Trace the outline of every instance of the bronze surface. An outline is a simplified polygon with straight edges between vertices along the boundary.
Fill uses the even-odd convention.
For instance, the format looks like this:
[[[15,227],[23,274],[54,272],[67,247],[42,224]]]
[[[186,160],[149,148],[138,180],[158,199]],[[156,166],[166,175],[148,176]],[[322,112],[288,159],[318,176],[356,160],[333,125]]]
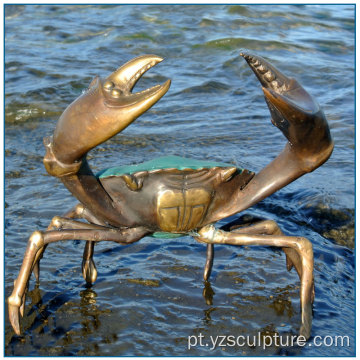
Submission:
[[[59,178],[81,203],[61,217],[55,217],[45,232],[36,231],[30,236],[20,272],[14,284],[14,289],[8,300],[10,321],[16,333],[21,334],[19,317],[23,315],[30,275],[33,271],[38,280],[40,272],[40,261],[47,245],[58,241],[74,239],[86,241],[82,264],[83,276],[89,284],[96,280],[97,272],[93,259],[94,243],[100,241],[112,241],[122,244],[128,244],[159,231],[171,233],[190,233],[199,241],[207,244],[207,256],[204,273],[206,300],[211,302],[213,293],[208,281],[213,264],[214,244],[251,245],[264,245],[281,247],[285,253],[288,271],[294,266],[300,278],[301,321],[300,334],[310,337],[312,321],[311,306],[314,299],[313,268],[313,253],[310,241],[302,237],[284,236],[276,223],[266,221],[239,228],[235,227],[226,231],[214,229],[213,223],[246,209],[303,175],[322,165],[331,155],[333,144],[326,118],[318,104],[301,86],[296,80],[287,77],[261,57],[246,53],[241,53],[261,83],[273,123],[288,140],[283,150],[273,161],[257,174],[247,170],[239,171],[234,167],[215,167],[195,170],[170,168],[102,178],[95,177],[86,160],[87,152],[124,129],[159,100],[169,89],[170,81],[138,93],[132,93],[132,89],[142,74],[163,59],[154,55],[145,55],[131,60],[105,79],[95,78],[91,83],[88,90],[72,103],[60,117],[53,135],[43,140],[46,150],[44,164],[48,173]],[[84,223],[78,219],[85,219],[89,224]]]

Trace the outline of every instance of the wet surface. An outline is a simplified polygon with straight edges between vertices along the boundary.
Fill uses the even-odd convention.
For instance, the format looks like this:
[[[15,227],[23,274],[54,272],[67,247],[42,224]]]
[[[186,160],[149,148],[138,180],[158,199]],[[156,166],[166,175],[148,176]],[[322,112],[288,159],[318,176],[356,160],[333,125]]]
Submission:
[[[146,238],[128,247],[103,242],[95,246],[95,260],[100,276],[91,288],[86,287],[81,274],[82,243],[78,241],[61,242],[48,247],[42,262],[39,287],[31,278],[22,326],[23,334],[17,337],[5,317],[5,354],[34,356],[81,355],[93,356],[148,355],[280,355],[323,356],[355,355],[354,160],[354,6],[272,6],[201,6],[197,5],[95,6],[14,5],[5,7],[5,295],[9,297],[20,266],[28,237],[35,229],[45,229],[53,216],[63,213],[77,203],[58,180],[47,175],[42,163],[44,153],[42,138],[51,134],[58,117],[68,104],[76,98],[96,74],[104,76],[131,58],[146,53],[157,54],[167,59],[146,74],[137,87],[143,89],[171,78],[172,86],[163,99],[122,133],[89,153],[89,161],[94,170],[146,161],[158,156],[173,155],[225,162],[257,172],[274,158],[285,143],[284,137],[271,123],[259,84],[239,53],[244,47],[268,59],[286,74],[294,77],[318,100],[327,116],[335,143],[334,153],[326,164],[245,212],[249,215],[277,221],[285,234],[306,236],[314,245],[316,294],[312,336],[349,336],[351,346],[271,346],[264,348],[257,346],[195,346],[188,350],[189,337],[203,334],[206,340],[220,336],[297,335],[300,326],[299,283],[296,273],[286,271],[284,253],[273,248],[216,246],[213,272],[209,284],[203,284],[202,273],[205,262],[205,246],[188,237],[169,240]]]

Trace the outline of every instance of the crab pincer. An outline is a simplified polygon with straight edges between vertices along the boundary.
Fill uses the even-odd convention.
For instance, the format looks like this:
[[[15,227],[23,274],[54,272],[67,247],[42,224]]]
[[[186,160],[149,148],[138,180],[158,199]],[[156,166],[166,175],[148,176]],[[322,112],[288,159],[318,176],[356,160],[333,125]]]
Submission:
[[[143,55],[131,60],[109,75],[106,79],[94,78],[87,91],[68,106],[61,116],[52,137],[43,141],[48,149],[48,155],[44,160],[45,167],[50,174],[56,176],[65,176],[75,172],[79,169],[81,159],[88,151],[112,137],[123,130],[158,101],[167,91],[170,86],[170,79],[161,85],[157,85],[143,91],[132,93],[133,88],[144,73],[164,59],[155,55]]]
[[[274,66],[260,56],[250,54],[244,51],[239,54],[244,57],[250,67],[253,71],[260,82],[272,117],[272,123],[280,129],[288,140],[289,150],[296,155],[297,165],[303,172],[310,172],[320,166],[328,159],[332,152],[333,148],[333,143],[327,121],[322,110],[316,101],[295,79],[287,77]]]

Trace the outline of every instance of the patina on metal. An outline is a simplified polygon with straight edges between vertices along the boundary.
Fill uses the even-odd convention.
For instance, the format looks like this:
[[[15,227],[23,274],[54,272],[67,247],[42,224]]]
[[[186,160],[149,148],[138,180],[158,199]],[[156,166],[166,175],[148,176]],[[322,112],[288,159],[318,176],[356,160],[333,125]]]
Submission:
[[[169,238],[190,234],[199,242],[207,244],[207,255],[204,274],[206,300],[211,301],[209,279],[213,264],[214,244],[251,245],[263,245],[281,247],[285,253],[287,269],[294,267],[300,277],[301,322],[300,333],[308,339],[311,333],[312,313],[312,304],[314,300],[313,253],[311,242],[303,237],[285,236],[274,221],[254,221],[249,224],[233,224],[218,230],[213,225],[219,220],[245,210],[301,176],[312,171],[324,163],[332,153],[333,145],[327,121],[320,107],[296,80],[288,78],[263,58],[244,52],[241,53],[260,82],[271,114],[273,124],[281,130],[288,140],[283,151],[268,165],[257,174],[245,169],[239,169],[229,164],[206,162],[176,157],[167,157],[141,164],[108,169],[96,175],[91,171],[86,159],[87,152],[123,130],[159,100],[169,90],[170,80],[141,92],[133,93],[132,89],[143,74],[163,59],[154,55],[146,55],[133,59],[121,67],[104,80],[97,77],[92,81],[87,91],[72,103],[60,117],[53,135],[43,140],[46,150],[44,164],[48,173],[59,178],[80,203],[61,217],[54,217],[46,231],[35,231],[30,237],[21,268],[8,301],[10,321],[16,333],[20,334],[19,316],[24,314],[25,299],[31,273],[39,280],[40,268],[39,263],[48,244],[63,240],[77,239],[86,241],[82,263],[83,277],[89,285],[97,279],[97,272],[93,257],[95,241],[111,241],[121,244],[128,244],[137,241],[146,236]],[[78,220],[85,219],[87,224]]]

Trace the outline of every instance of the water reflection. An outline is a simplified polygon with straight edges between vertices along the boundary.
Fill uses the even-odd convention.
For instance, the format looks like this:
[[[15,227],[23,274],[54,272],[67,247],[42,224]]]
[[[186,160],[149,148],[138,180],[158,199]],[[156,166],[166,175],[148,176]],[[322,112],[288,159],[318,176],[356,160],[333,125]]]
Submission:
[[[212,289],[211,284],[209,281],[205,281],[204,283],[203,296],[207,305],[209,305],[209,306],[213,304],[213,298],[215,294],[214,290]]]
[[[39,289],[31,282],[23,323],[24,334],[20,337],[15,336],[5,316],[5,354],[15,356],[121,356],[141,355],[150,356],[295,355],[308,356],[353,355],[355,350],[354,155],[354,6],[244,5],[119,6],[5,5],[5,260],[5,296],[9,295],[24,252],[27,237],[36,229],[45,229],[52,217],[73,206],[75,201],[60,183],[46,175],[42,162],[44,152],[41,138],[52,133],[57,119],[65,107],[77,97],[96,74],[104,75],[129,59],[144,53],[155,53],[167,59],[149,74],[140,87],[161,83],[168,77],[173,80],[172,87],[164,99],[123,133],[93,151],[89,157],[95,172],[107,167],[149,160],[165,153],[196,158],[229,162],[257,172],[267,164],[283,146],[285,140],[271,124],[261,90],[246,65],[238,59],[239,47],[245,46],[270,60],[287,74],[295,77],[321,104],[329,121],[335,141],[335,152],[325,165],[247,211],[249,221],[258,218],[275,219],[285,233],[308,237],[314,245],[316,296],[314,307],[313,333],[335,335],[350,334],[351,347],[257,348],[195,348],[187,351],[187,336],[203,331],[208,335],[271,333],[297,334],[300,322],[298,278],[294,271],[286,272],[284,253],[270,249],[216,246],[211,283],[202,285],[202,271],[205,260],[205,247],[186,237],[168,242],[146,238],[128,248],[99,243],[96,247],[95,257],[100,276],[92,288],[84,288],[79,261],[83,247],[70,242],[47,248]]]
[[[295,312],[292,303],[290,295],[289,297],[289,292],[286,287],[285,289],[277,289],[277,295],[273,296],[272,295],[269,297],[273,300],[271,305],[268,306],[276,311],[274,312],[279,316],[283,316],[285,313],[289,319],[289,320],[294,316]],[[297,286],[297,290],[299,290],[299,286]]]
[[[96,307],[96,299],[97,295],[95,291],[91,289],[87,289],[80,292],[80,312],[83,318],[81,322],[82,326],[82,330],[85,334],[89,334],[95,331],[100,327],[99,316],[99,310],[97,305]]]

